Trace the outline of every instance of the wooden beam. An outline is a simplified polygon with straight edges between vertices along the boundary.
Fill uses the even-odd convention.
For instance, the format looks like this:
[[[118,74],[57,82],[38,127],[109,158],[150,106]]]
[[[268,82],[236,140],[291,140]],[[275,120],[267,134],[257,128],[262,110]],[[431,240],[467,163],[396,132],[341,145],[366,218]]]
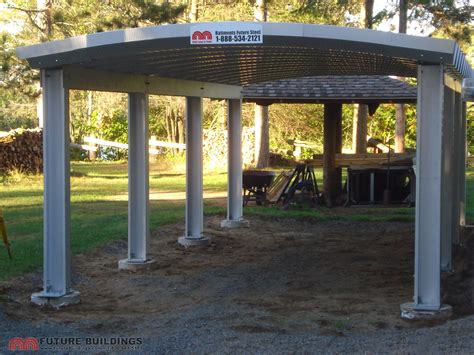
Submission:
[[[415,152],[410,152],[408,153],[391,153],[389,159],[387,154],[372,154],[368,153],[358,154],[335,154],[335,167],[364,166],[387,166],[389,163],[394,166],[401,165],[412,165],[412,161],[416,154]],[[310,164],[315,167],[324,167],[324,154],[322,155],[316,155],[313,159],[304,161],[308,164]]]
[[[342,149],[342,105],[338,104],[326,104],[324,107],[324,117],[323,170],[323,189],[326,206],[331,207],[334,205],[334,200],[340,191],[341,185],[341,172],[336,166],[335,155]]]

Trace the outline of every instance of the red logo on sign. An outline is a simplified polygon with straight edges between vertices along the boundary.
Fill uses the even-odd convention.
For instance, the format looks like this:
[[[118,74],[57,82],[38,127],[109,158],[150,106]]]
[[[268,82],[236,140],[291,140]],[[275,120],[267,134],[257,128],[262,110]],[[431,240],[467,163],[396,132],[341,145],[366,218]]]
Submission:
[[[212,40],[212,36],[211,32],[207,31],[202,31],[204,32],[199,31],[195,31],[192,35],[192,40],[195,41],[206,41],[204,42],[210,41]]]
[[[30,337],[26,338],[21,338],[17,337],[9,340],[8,346],[8,350],[11,351],[31,351],[35,350],[35,351],[39,350],[39,344],[37,339],[35,338]]]

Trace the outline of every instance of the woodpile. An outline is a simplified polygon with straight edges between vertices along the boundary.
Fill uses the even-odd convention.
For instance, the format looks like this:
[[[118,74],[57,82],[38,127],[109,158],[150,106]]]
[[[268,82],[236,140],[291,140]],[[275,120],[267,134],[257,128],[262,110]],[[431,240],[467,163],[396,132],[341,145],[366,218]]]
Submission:
[[[43,168],[43,135],[41,129],[18,129],[10,131],[7,135],[0,137],[0,174],[7,174],[13,171],[17,171],[28,174],[34,174],[41,173]]]
[[[227,129],[208,129],[203,131],[203,159],[208,169],[219,169],[225,167],[227,164]],[[242,132],[242,159],[245,166],[252,165],[254,158],[254,129],[252,128],[243,127]]]

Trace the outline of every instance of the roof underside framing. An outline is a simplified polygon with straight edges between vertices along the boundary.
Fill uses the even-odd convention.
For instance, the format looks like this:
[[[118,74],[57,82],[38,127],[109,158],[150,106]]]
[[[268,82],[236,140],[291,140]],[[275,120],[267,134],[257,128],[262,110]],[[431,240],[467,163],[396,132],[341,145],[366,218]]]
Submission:
[[[19,56],[28,60],[33,68],[60,68],[66,66],[108,72],[224,84],[238,86],[280,79],[324,75],[393,75],[407,77],[416,77],[418,64],[444,65],[446,73],[457,79],[472,76],[472,71],[455,41],[414,36],[370,30],[331,26],[278,23],[262,23],[263,43],[255,44],[208,44],[194,45],[189,42],[193,24],[170,25],[131,29],[100,33],[26,47],[17,48]],[[198,24],[201,26],[244,26],[247,22]]]

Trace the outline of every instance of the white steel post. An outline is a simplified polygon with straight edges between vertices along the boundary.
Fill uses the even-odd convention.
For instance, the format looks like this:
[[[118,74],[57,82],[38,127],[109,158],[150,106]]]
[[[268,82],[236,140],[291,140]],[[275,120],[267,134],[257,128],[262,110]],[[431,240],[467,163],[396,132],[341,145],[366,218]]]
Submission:
[[[453,210],[455,207],[455,191],[454,184],[456,180],[456,168],[454,150],[454,131],[455,127],[454,106],[454,91],[447,86],[444,86],[442,133],[442,158],[441,165],[442,169],[441,176],[441,264],[441,270],[446,272],[452,270],[452,266],[453,220]]]
[[[461,174],[459,177],[459,183],[460,191],[459,189],[460,211],[459,215],[460,221],[460,225],[464,227],[466,224],[465,209],[466,211],[466,177],[465,173],[466,169],[467,147],[467,106],[466,102],[462,102],[459,97],[461,109],[461,120],[460,139],[458,143],[460,146],[460,158],[459,167]]]
[[[241,107],[241,100],[236,99],[232,99],[228,101],[228,188],[227,215],[227,220],[221,221],[221,227],[228,228],[248,227],[249,223],[243,217],[242,179],[242,130]]]
[[[196,245],[207,244],[210,240],[202,235],[203,229],[203,164],[202,141],[202,98],[198,97],[186,97],[186,220],[185,235],[179,238],[177,242],[186,247]]]
[[[148,125],[148,98],[146,94],[142,93],[129,93],[128,98],[128,189],[129,194],[128,213],[128,259],[119,260],[119,269],[134,270],[141,268],[147,268],[155,261],[148,258],[149,240],[149,148]]]
[[[460,243],[460,229],[464,224],[465,182],[465,170],[466,148],[466,133],[465,126],[463,126],[463,120],[466,120],[463,116],[463,106],[460,92],[456,91],[454,93],[454,145],[453,150],[454,154],[453,181],[453,198],[454,198],[452,227],[453,243],[458,244]]]
[[[414,318],[421,313],[431,312],[436,313],[443,311],[450,312],[450,306],[441,305],[440,294],[441,241],[443,226],[442,207],[443,143],[443,127],[445,123],[443,119],[444,91],[443,68],[440,64],[431,66],[419,66],[418,71],[417,129],[417,169],[416,192],[415,257],[414,302],[401,305],[402,317]]]
[[[42,292],[31,295],[32,302],[39,305],[44,305],[48,304],[54,307],[59,307],[80,302],[79,293],[72,290],[70,284],[70,172],[69,149],[70,140],[69,135],[69,91],[63,87],[63,70],[42,70],[41,75],[43,90],[43,108],[44,112],[43,145],[44,185],[44,288]]]

